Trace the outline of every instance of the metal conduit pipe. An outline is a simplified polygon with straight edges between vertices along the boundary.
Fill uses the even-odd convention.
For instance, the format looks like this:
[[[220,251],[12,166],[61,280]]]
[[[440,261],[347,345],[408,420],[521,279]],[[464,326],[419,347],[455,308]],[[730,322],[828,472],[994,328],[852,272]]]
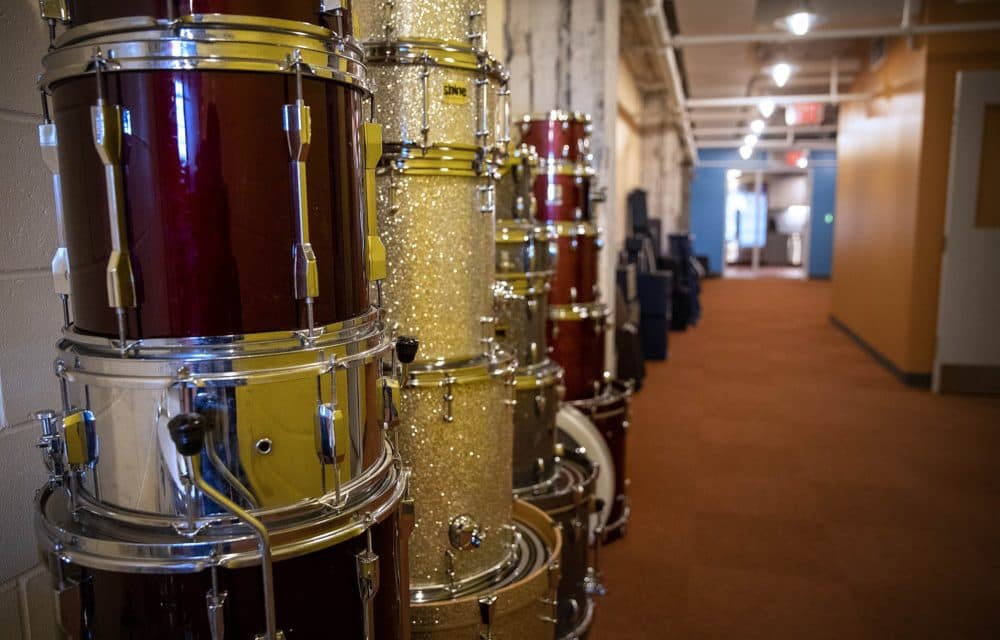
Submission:
[[[717,98],[691,99],[686,102],[688,108],[694,109],[703,108],[719,108],[739,106],[756,106],[763,100],[767,99],[773,101],[777,106],[785,105],[817,102],[821,103],[836,104],[844,102],[863,101],[871,99],[873,94],[867,93],[838,93],[836,94],[816,94],[744,96]]]
[[[815,30],[801,36],[778,32],[694,35],[686,36],[678,35],[673,38],[673,46],[678,48],[735,44],[770,43],[778,44],[835,39],[857,39],[883,37],[908,37],[952,33],[962,33],[992,31],[1000,31],[1000,21],[984,21],[982,22],[970,22],[914,25],[905,26]]]

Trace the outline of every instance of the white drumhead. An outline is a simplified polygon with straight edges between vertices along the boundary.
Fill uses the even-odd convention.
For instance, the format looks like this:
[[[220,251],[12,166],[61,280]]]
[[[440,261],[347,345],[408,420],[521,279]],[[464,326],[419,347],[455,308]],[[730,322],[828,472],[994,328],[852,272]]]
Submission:
[[[560,441],[568,437],[575,444],[585,449],[587,459],[598,465],[599,471],[596,483],[596,496],[604,502],[603,510],[592,516],[591,533],[599,526],[606,524],[615,498],[614,480],[615,476],[614,461],[601,433],[587,416],[572,406],[562,405],[556,417],[556,425],[561,432]]]

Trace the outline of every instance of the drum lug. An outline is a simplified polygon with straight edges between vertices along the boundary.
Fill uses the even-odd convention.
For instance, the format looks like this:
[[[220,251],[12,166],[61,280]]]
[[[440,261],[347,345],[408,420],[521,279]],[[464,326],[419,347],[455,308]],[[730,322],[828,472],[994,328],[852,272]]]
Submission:
[[[57,543],[52,551],[48,556],[50,573],[53,577],[53,589],[55,596],[55,616],[59,626],[66,635],[67,640],[81,640],[84,636],[83,622],[84,617],[81,587],[82,580],[73,579],[66,575],[66,569],[69,563],[62,553],[62,545]]]
[[[453,390],[453,386],[456,381],[454,377],[448,376],[442,381],[442,385],[446,388],[442,397],[443,403],[443,420],[447,423],[451,423],[454,421],[453,408],[454,395]]]
[[[310,240],[310,233],[306,167],[311,141],[311,108],[304,103],[302,81],[302,71],[310,69],[301,61],[301,52],[297,50],[289,57],[288,68],[296,73],[296,102],[282,106],[283,128],[286,134],[292,174],[291,182],[293,205],[296,222],[297,239],[293,246],[294,295],[296,299],[305,301],[307,309],[307,325],[311,336],[314,328],[313,306],[315,298],[319,296],[319,281],[317,261]]]
[[[603,526],[599,525],[595,529],[592,543],[590,544],[591,558],[584,580],[585,592],[589,595],[605,595],[608,591],[601,581],[600,560],[600,549],[603,545],[605,541],[605,531]],[[596,500],[593,496],[589,502],[591,512],[595,512],[600,511]]]
[[[479,610],[480,622],[482,629],[479,635],[480,640],[493,640],[492,630],[496,609],[496,605],[498,598],[496,594],[491,593],[479,597],[477,600]]]
[[[429,111],[430,107],[429,102],[430,98],[429,93],[428,80],[430,73],[430,67],[432,61],[428,53],[425,51],[421,59],[421,68],[420,75],[421,81],[422,113],[421,130],[422,142],[421,147],[425,154],[429,146]]]
[[[394,16],[395,0],[383,0],[381,3],[381,7],[384,12],[383,28],[384,40],[392,40],[394,28],[393,24]]]
[[[45,20],[51,20],[65,23],[70,21],[71,17],[66,0],[39,0],[40,15]]]
[[[379,556],[374,552],[373,548],[371,527],[374,523],[374,519],[370,514],[366,514],[365,518],[366,526],[367,548],[355,555],[359,592],[362,603],[363,627],[365,640],[373,639],[375,619],[374,612],[374,598],[380,587]]]
[[[326,493],[325,469],[326,465],[333,465],[334,491],[335,504],[339,507],[341,503],[341,488],[339,468],[340,458],[337,451],[337,433],[346,430],[346,418],[343,412],[331,403],[320,403],[317,408],[316,419],[315,442],[317,454],[322,468],[322,491]],[[334,398],[336,393],[334,388]]]
[[[511,93],[509,84],[509,80],[505,79],[502,84],[500,89],[497,94],[498,98],[498,112],[501,122],[500,135],[497,141],[497,147],[506,155],[508,147],[511,142]]]
[[[219,590],[218,583],[217,567],[211,567],[212,587],[206,594],[206,606],[211,640],[224,640],[225,634],[225,611],[224,607],[228,592]]]
[[[483,60],[480,65],[481,75],[476,77],[474,81],[478,109],[475,135],[480,147],[485,148],[488,142],[489,130],[488,122],[489,118],[488,91],[489,80],[487,74],[487,61]]]
[[[484,11],[470,11],[468,18],[468,29],[467,38],[474,50],[481,51],[485,51],[486,47],[486,28],[484,22]]]
[[[384,280],[387,276],[387,256],[385,247],[378,233],[377,218],[376,187],[376,171],[378,163],[382,155],[382,126],[375,123],[363,123],[362,128],[362,135],[364,148],[365,176],[365,209],[367,257],[367,274],[370,282]]]
[[[70,294],[70,264],[66,242],[60,168],[58,154],[58,137],[56,127],[49,119],[47,98],[43,90],[41,94],[43,113],[43,122],[39,127],[39,144],[44,162],[51,173],[53,189],[56,221],[57,247],[51,262],[51,268],[55,292],[61,297],[63,306],[64,328],[69,326],[68,298]]]
[[[561,567],[558,561],[553,559],[548,566],[547,572],[548,584],[548,592],[547,597],[541,599],[541,603],[547,606],[551,607],[551,615],[547,616],[538,616],[542,621],[553,625],[557,624],[558,612],[558,588],[561,578]]]
[[[496,207],[495,202],[495,187],[493,183],[493,179],[487,176],[483,184],[478,185],[477,190],[477,199],[478,209],[480,213],[491,215],[495,214]]]

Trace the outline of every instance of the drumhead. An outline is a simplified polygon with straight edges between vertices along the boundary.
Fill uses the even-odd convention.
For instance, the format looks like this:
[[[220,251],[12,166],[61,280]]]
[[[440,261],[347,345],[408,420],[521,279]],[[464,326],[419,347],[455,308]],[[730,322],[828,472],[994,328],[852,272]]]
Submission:
[[[598,526],[602,527],[607,523],[615,498],[614,480],[615,476],[615,467],[612,455],[599,431],[586,415],[573,407],[564,405],[557,414],[556,423],[559,432],[559,441],[574,448],[582,447],[588,460],[598,465],[599,471],[596,484],[596,496],[603,501],[603,509],[592,516],[591,536]]]

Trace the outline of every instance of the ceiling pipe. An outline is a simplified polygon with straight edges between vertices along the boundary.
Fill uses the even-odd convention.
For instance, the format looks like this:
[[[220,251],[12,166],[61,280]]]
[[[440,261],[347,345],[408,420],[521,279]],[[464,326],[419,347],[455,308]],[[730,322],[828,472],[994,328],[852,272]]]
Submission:
[[[688,109],[714,108],[748,106],[755,106],[765,99],[769,99],[779,106],[783,105],[809,103],[823,103],[836,104],[855,101],[865,101],[871,99],[872,95],[868,93],[839,93],[836,94],[767,95],[696,99],[690,99],[686,102]]]
[[[668,74],[681,123],[687,158],[692,165],[696,165],[698,161],[697,145],[695,143],[687,106],[687,99],[681,79],[681,74],[676,57],[671,34],[666,21],[662,4],[656,0],[647,0],[643,12],[653,22],[663,44],[663,55],[666,61],[669,73]]]
[[[766,140],[765,136],[773,134],[784,134],[792,130],[797,134],[814,134],[837,133],[837,125],[802,125],[793,127],[783,126],[768,126],[760,136],[760,140]],[[694,131],[695,137],[710,136],[731,136],[744,135],[747,127],[743,127],[695,127]]]
[[[886,37],[907,37],[953,33],[964,33],[994,31],[1000,31],[1000,21],[984,21],[954,23],[906,25],[863,28],[831,29],[811,31],[801,36],[780,32],[743,33],[676,36],[671,40],[674,48],[739,44],[768,43],[781,44],[835,39],[856,39]]]
[[[757,142],[754,148],[767,150],[796,149],[835,150],[837,142],[833,140],[789,140],[762,140]],[[698,148],[705,149],[736,149],[744,144],[742,138],[730,140],[721,140],[699,141]]]

